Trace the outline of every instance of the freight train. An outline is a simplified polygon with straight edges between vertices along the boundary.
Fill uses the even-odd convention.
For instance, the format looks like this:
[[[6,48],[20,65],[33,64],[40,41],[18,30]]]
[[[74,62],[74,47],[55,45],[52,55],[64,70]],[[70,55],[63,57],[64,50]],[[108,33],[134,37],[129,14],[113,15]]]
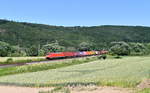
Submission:
[[[91,56],[96,55],[100,55],[108,53],[108,51],[104,50],[100,51],[89,51],[75,52],[65,52],[53,53],[49,53],[46,55],[46,59],[52,59],[63,58],[67,58],[78,57]]]

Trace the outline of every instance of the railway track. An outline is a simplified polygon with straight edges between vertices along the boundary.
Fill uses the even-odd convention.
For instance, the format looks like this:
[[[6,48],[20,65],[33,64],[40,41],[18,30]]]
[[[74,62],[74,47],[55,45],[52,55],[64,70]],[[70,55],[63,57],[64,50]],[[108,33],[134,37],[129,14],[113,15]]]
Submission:
[[[24,63],[20,63],[8,64],[0,64],[0,68],[6,68],[19,66],[28,65],[36,64],[43,63],[48,63],[58,61],[68,60],[75,59],[86,58],[91,57],[93,56],[88,56],[84,57],[79,57],[71,58],[59,59],[55,59],[43,61],[36,61]],[[97,56],[99,55],[94,55]]]
[[[66,59],[54,59],[56,60],[52,60],[42,61],[36,61],[24,63],[20,63],[8,64],[0,64],[0,68],[5,68],[19,66],[28,65],[42,63],[48,63],[52,61],[54,61],[52,62],[60,60],[61,61]]]

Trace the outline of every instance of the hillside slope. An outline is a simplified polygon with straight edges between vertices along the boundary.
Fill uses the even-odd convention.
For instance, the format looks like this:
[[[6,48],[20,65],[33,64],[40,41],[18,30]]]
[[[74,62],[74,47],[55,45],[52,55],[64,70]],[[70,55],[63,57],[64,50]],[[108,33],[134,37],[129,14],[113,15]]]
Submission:
[[[95,46],[101,46],[105,47],[107,43],[109,43],[113,41],[117,41],[136,42],[150,42],[150,27],[132,26],[113,26],[109,25],[103,26],[81,27],[80,26],[72,27],[54,26],[39,24],[27,23],[10,21],[4,20],[0,20],[0,41],[8,42],[9,43],[13,45],[19,45],[22,47],[27,47],[33,45],[37,45],[41,44],[42,45],[48,43],[54,42],[56,39],[61,45],[68,46],[75,46],[75,47],[80,43],[84,41],[93,42],[94,45],[95,43]]]

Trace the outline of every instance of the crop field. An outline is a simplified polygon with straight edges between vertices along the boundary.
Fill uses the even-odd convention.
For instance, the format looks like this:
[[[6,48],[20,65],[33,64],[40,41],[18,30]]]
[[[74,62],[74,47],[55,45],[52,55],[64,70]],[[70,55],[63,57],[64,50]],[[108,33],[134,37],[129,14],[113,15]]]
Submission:
[[[121,59],[113,59],[101,60],[93,61],[88,63],[73,65],[61,68],[47,70],[35,72],[31,72],[19,74],[5,76],[1,76],[0,79],[0,84],[10,84],[28,86],[56,86],[75,85],[104,85],[111,86],[130,87],[135,87],[141,81],[150,78],[150,57],[124,57]]]

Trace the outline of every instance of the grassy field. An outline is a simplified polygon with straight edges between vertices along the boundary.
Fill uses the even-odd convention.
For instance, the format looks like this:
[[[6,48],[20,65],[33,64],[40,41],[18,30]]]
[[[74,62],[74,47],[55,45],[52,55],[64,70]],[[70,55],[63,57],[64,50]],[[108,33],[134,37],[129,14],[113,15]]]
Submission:
[[[76,65],[73,65],[66,67],[55,69],[48,70],[35,72],[25,73],[13,75],[4,76],[0,77],[0,84],[13,84],[17,85],[36,86],[55,86],[74,85],[88,85],[92,84],[97,85],[118,86],[125,87],[135,87],[141,80],[145,79],[150,78],[150,57],[125,57],[121,59],[112,59],[93,61],[93,62]]]

